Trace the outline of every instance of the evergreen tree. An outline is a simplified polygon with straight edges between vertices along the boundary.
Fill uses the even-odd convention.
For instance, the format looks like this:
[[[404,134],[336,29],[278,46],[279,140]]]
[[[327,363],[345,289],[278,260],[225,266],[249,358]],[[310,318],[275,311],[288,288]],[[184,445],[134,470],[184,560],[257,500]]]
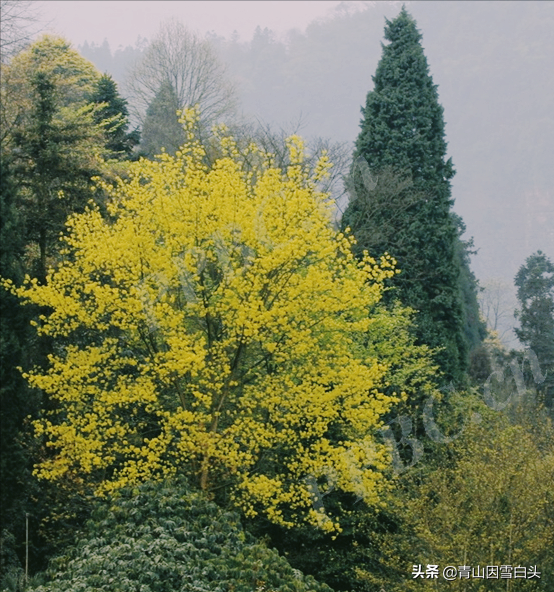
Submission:
[[[521,266],[515,278],[515,284],[520,307],[515,316],[519,319],[520,327],[515,329],[516,334],[521,343],[536,354],[542,370],[542,375],[546,375],[544,382],[540,385],[539,389],[543,394],[545,402],[551,407],[554,402],[554,264],[541,250],[527,258],[525,265]]]
[[[91,178],[105,171],[103,157],[110,155],[105,148],[106,137],[102,126],[95,123],[95,107],[87,101],[100,75],[91,64],[74,51],[63,38],[44,36],[12,59],[2,78],[2,92],[11,99],[2,105],[3,117],[11,122],[3,140],[3,150],[10,156],[18,187],[18,207],[22,214],[28,258],[27,271],[44,282],[48,265],[52,263],[59,245],[58,237],[71,213],[82,210],[93,195]]]
[[[134,147],[140,143],[140,134],[136,129],[128,133],[129,123],[129,114],[127,104],[127,100],[119,95],[116,83],[110,75],[104,74],[96,83],[89,102],[101,105],[94,113],[95,123],[100,124],[108,120],[104,127],[107,138],[106,148],[122,159],[131,157]]]
[[[173,87],[169,81],[165,81],[148,107],[142,133],[142,141],[140,147],[141,154],[151,158],[160,153],[162,148],[168,153],[173,155],[184,142],[185,137],[182,125],[179,123],[177,113],[180,107],[177,95]]]
[[[447,160],[443,113],[421,44],[421,36],[412,17],[403,7],[400,14],[385,26],[385,38],[389,43],[383,46],[382,56],[374,77],[374,90],[368,93],[355,150],[350,182],[355,194],[343,218],[343,227],[349,226],[356,237],[371,237],[371,254],[375,257],[388,250],[396,259],[401,272],[393,282],[395,289],[388,298],[397,298],[418,311],[418,339],[433,348],[442,348],[435,356],[446,379],[462,383],[468,362],[468,345],[464,330],[464,313],[460,288],[460,266],[457,252],[458,230],[451,211],[452,203],[450,181],[454,174],[451,158]],[[376,185],[368,182],[367,171],[377,180]]]
[[[28,241],[38,245],[38,255],[35,271],[39,280],[45,281],[49,259],[56,251],[59,243],[58,236],[63,229],[68,216],[84,207],[91,197],[92,176],[101,172],[101,163],[98,152],[105,139],[101,129],[93,123],[92,110],[88,107],[61,110],[57,102],[55,83],[48,74],[40,71],[32,76],[31,84],[34,91],[32,99],[32,116],[26,124],[15,131],[14,138],[16,172],[21,189],[22,202],[25,210]]]

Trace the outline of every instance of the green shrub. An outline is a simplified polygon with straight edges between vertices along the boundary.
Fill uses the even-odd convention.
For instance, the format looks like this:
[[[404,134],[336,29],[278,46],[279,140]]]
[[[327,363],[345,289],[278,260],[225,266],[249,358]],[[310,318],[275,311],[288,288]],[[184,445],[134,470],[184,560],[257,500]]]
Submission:
[[[223,511],[199,494],[190,492],[183,481],[160,483],[147,483],[134,490],[123,490],[120,495],[109,502],[98,503],[79,543],[70,549],[67,554],[56,559],[43,577],[44,583],[33,588],[34,592],[263,592],[330,592],[330,588],[291,568],[287,561],[243,531],[237,514]]]

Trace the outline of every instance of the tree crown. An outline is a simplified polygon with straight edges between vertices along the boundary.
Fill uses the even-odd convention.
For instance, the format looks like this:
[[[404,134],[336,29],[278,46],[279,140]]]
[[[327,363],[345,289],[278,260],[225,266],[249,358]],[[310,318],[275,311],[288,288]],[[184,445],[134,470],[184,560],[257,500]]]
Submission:
[[[53,312],[41,320],[40,332],[56,338],[60,343],[47,371],[35,370],[27,378],[60,404],[34,425],[55,453],[37,466],[37,474],[49,480],[67,479],[104,493],[140,481],[186,472],[204,490],[226,485],[237,505],[250,517],[260,512],[274,522],[289,526],[302,519],[330,531],[339,527],[334,519],[313,509],[310,479],[331,475],[338,488],[376,503],[389,457],[374,437],[385,413],[401,393],[384,394],[388,354],[381,355],[379,344],[386,350],[387,334],[402,331],[401,313],[370,314],[381,298],[384,279],[394,274],[392,259],[386,256],[378,263],[366,255],[358,262],[351,253],[351,240],[332,229],[330,202],[316,187],[330,164],[323,157],[311,176],[303,165],[303,142],[297,137],[288,138],[289,165],[284,171],[271,165],[271,156],[252,144],[241,152],[231,136],[218,129],[220,156],[209,168],[205,163],[205,150],[192,133],[198,121],[194,111],[184,112],[187,142],[174,157],[164,153],[156,162],[142,160],[131,165],[130,177],[110,189],[109,220],[94,208],[70,219],[66,260],[50,274],[44,286],[31,279],[17,293],[28,302],[50,307]],[[425,348],[413,348],[408,340],[402,351],[432,373]]]

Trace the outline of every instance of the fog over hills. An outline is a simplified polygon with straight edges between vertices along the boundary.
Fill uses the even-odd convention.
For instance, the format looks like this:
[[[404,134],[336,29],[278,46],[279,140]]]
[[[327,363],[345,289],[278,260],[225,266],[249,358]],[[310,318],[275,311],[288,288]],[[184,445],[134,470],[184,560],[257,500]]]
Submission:
[[[511,287],[515,274],[528,256],[540,249],[554,260],[554,76],[554,2],[406,2],[423,35],[423,45],[444,111],[449,152],[458,174],[453,179],[454,210],[464,218],[468,236],[473,236],[478,253],[473,259],[473,270],[485,286],[493,277]],[[399,3],[343,3],[328,17],[311,23],[304,32],[292,31],[280,38],[267,29],[258,29],[250,41],[210,35],[236,84],[244,114],[279,127],[290,128],[294,122],[302,121],[300,132],[307,137],[322,137],[353,144],[359,131],[360,107],[364,104],[381,51],[385,17],[392,18],[400,9]],[[144,49],[145,41],[135,47],[122,48],[112,53],[106,42],[103,46],[87,44],[77,48],[101,70],[110,72],[125,90],[125,71]],[[513,306],[508,294],[506,307]]]

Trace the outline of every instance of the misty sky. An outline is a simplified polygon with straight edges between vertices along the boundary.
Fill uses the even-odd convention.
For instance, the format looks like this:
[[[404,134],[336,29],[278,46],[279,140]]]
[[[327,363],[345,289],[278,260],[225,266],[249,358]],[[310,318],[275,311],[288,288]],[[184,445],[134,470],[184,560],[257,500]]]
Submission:
[[[203,34],[211,31],[229,38],[235,30],[243,40],[249,40],[257,26],[266,27],[280,34],[294,28],[303,30],[312,20],[326,16],[340,4],[347,5],[368,4],[366,2],[312,1],[114,1],[37,1],[43,21],[49,22],[44,31],[61,34],[76,46],[86,41],[101,44],[105,38],[115,50],[119,45],[134,45],[138,37],[151,38],[156,32],[162,20],[176,16],[191,29]]]

